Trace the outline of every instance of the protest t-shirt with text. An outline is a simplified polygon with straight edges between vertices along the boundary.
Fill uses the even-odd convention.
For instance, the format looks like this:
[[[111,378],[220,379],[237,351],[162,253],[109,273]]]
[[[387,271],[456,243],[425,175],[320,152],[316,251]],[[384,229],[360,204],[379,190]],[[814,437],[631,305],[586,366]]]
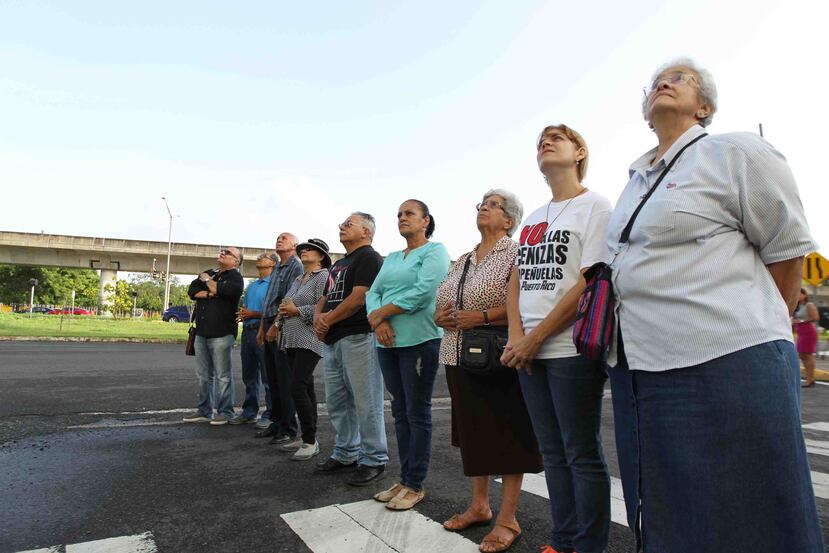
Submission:
[[[567,291],[575,285],[583,268],[587,268],[598,262],[607,262],[609,258],[606,236],[607,225],[611,210],[611,204],[605,197],[589,190],[580,195],[566,201],[546,203],[528,216],[522,224],[518,237],[519,248],[516,264],[519,275],[519,308],[525,334],[529,333],[550,313]],[[546,340],[538,351],[537,358],[545,359],[570,357],[578,355],[572,340],[572,325]]]

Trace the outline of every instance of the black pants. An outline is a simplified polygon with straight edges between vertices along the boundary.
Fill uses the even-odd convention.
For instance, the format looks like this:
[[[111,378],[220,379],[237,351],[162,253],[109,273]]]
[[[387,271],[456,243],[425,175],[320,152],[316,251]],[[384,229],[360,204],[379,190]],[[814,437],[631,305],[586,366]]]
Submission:
[[[271,394],[272,407],[270,416],[272,423],[278,425],[280,435],[296,436],[298,431],[294,404],[291,393],[292,373],[287,356],[277,348],[277,342],[271,342],[265,341],[265,363],[269,386]],[[274,318],[264,318],[263,323],[266,331],[273,323]]]
[[[287,348],[288,359],[293,372],[292,395],[301,428],[303,442],[307,444],[314,444],[316,440],[317,418],[317,404],[314,386],[313,372],[321,357],[310,350],[302,348]]]

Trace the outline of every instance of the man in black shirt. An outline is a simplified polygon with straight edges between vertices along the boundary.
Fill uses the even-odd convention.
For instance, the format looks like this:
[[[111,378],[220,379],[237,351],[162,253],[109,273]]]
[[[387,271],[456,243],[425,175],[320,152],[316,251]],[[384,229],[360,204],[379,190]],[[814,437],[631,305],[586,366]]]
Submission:
[[[356,465],[357,469],[346,482],[352,485],[364,486],[381,477],[388,461],[388,455],[383,412],[383,381],[377,358],[375,338],[367,319],[365,304],[365,295],[380,270],[382,258],[371,246],[375,230],[374,218],[367,213],[354,212],[339,227],[340,240],[346,250],[346,256],[331,267],[326,295],[318,302],[314,320],[316,335],[325,342],[324,357],[326,403],[329,417],[336,432],[335,446],[331,456],[317,464],[316,471],[328,473]]]
[[[184,422],[209,422],[214,425],[225,425],[234,415],[233,400],[234,396],[231,369],[231,353],[238,331],[236,316],[240,298],[244,288],[244,281],[238,269],[242,262],[242,254],[238,248],[230,247],[220,251],[218,258],[218,269],[210,269],[198,275],[189,286],[188,296],[196,302],[193,318],[196,328],[195,348],[199,389],[197,411],[185,417]],[[214,384],[218,380],[218,398],[214,398]],[[213,416],[214,405],[219,413]]]

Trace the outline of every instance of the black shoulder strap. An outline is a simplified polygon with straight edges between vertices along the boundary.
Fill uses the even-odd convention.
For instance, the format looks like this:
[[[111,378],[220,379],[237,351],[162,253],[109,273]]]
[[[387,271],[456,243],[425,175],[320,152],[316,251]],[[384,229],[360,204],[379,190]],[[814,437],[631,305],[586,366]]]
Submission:
[[[707,133],[703,133],[684,146],[669,163],[660,175],[658,179],[643,198],[631,217],[621,234],[620,243],[625,243],[629,240],[629,236],[633,225],[638,215],[645,204],[681,155],[686,149],[707,135]]]
[[[463,290],[466,278],[471,261],[471,257],[474,253],[474,249],[473,252],[469,254],[465,262],[463,271],[458,284],[458,288],[457,292],[458,302],[457,309],[459,310],[463,309]]]

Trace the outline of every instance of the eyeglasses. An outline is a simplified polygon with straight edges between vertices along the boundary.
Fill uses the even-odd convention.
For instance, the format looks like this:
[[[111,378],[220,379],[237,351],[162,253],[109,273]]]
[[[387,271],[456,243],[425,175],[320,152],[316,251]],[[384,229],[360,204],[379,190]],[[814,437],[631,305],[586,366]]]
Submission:
[[[222,256],[228,256],[232,257],[238,261],[238,257],[230,250],[228,249],[223,249],[219,251],[219,255]]]
[[[666,82],[670,84],[677,84],[681,82],[690,86],[694,83],[698,83],[697,78],[692,74],[680,72],[673,72],[658,76],[650,85],[651,86],[643,89],[647,97],[656,90],[662,82]]]
[[[358,224],[349,219],[339,224],[338,223],[338,227],[342,229],[346,228],[350,228],[357,225]]]
[[[499,209],[504,210],[504,204],[503,204],[491,199],[484,202],[476,204],[476,210],[479,211],[485,206],[491,209]]]

